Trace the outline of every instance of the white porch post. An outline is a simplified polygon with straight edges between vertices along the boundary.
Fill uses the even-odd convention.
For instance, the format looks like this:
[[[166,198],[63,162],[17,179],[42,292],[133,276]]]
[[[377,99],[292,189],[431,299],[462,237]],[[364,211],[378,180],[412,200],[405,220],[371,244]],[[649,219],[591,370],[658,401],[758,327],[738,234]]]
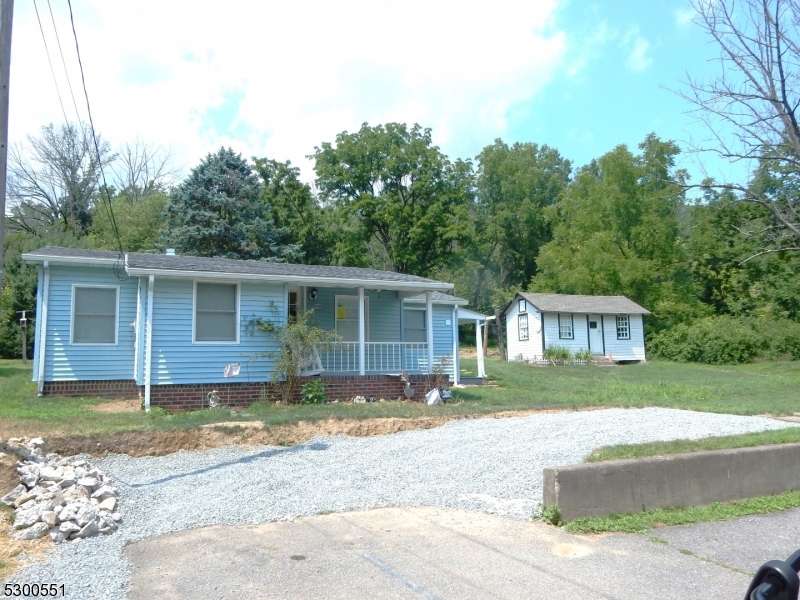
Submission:
[[[358,326],[359,358],[359,375],[365,375],[365,323],[364,288],[359,286],[358,291],[358,312],[359,322]]]
[[[426,328],[427,346],[428,368],[428,373],[433,374],[433,363],[434,359],[433,344],[433,329],[432,306],[432,291],[426,291]]]
[[[152,330],[153,308],[154,282],[154,275],[150,275],[148,281],[147,302],[145,328],[144,373],[145,395],[145,405],[144,407],[146,412],[150,411],[151,380],[152,360]]]
[[[452,314],[453,324],[453,362],[452,366],[453,370],[453,385],[458,385],[458,364],[459,350],[458,327],[458,306],[454,306]]]
[[[476,336],[477,364],[478,377],[485,377],[483,347],[481,329],[481,325],[479,320],[475,320]],[[489,325],[484,321],[484,327]]]

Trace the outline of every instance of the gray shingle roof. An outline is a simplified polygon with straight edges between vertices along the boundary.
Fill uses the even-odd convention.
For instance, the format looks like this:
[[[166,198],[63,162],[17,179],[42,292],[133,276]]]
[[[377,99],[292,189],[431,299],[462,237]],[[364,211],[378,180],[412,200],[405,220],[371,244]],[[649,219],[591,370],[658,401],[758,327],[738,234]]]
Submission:
[[[443,282],[405,274],[362,268],[333,266],[301,265],[285,263],[186,256],[170,256],[163,254],[125,253],[127,270],[136,269],[159,271],[184,271],[210,273],[319,278],[338,280],[372,280],[378,282],[389,282],[397,284],[408,283],[419,285],[428,283],[433,284],[441,289]],[[25,255],[29,260],[38,258],[91,259],[111,261],[118,259],[119,253],[111,251],[93,250],[53,247],[45,247]]]
[[[585,313],[612,314],[651,314],[648,310],[623,296],[605,296],[527,293],[520,292],[516,295],[525,299],[532,305],[542,312]]]
[[[467,300],[437,291],[433,291],[431,295],[433,302],[460,304],[468,304]],[[423,302],[427,301],[424,293],[408,297],[405,301],[416,302]]]

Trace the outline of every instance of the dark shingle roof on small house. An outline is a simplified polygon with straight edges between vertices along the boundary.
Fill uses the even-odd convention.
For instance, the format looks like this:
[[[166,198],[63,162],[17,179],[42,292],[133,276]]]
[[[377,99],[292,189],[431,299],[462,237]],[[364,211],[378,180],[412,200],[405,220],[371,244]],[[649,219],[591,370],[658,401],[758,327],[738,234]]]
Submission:
[[[649,311],[624,296],[606,296],[529,293],[518,292],[515,297],[521,297],[541,312],[616,314],[651,314]]]
[[[125,253],[124,263],[126,271],[136,274],[143,272],[198,272],[196,273],[243,275],[338,280],[351,280],[392,283],[396,288],[406,283],[418,288],[428,284],[439,289],[453,288],[451,284],[416,276],[380,270],[351,267],[308,265],[260,261],[159,254],[135,253]],[[45,259],[74,259],[100,263],[106,261],[110,264],[119,259],[119,252],[53,247],[45,247],[24,255],[25,260],[38,262]]]

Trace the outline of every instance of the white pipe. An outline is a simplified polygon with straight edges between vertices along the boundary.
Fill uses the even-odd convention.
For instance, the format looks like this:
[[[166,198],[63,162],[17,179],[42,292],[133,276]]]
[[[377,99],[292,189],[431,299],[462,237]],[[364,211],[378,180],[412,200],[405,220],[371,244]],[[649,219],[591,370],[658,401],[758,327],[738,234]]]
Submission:
[[[476,329],[476,339],[477,361],[477,372],[478,377],[486,377],[484,366],[484,360],[482,342],[482,337],[480,321],[476,319],[475,323]],[[483,326],[488,327],[488,323]]]
[[[433,371],[434,352],[433,343],[433,327],[432,304],[432,292],[428,289],[426,292],[426,323],[428,366],[428,373],[432,375]]]
[[[46,349],[47,331],[47,323],[49,296],[49,286],[50,280],[49,263],[46,259],[43,263],[44,277],[42,296],[42,300],[41,315],[39,315],[39,345],[38,349],[39,353],[37,383],[37,396],[43,396],[43,391],[45,372]]]
[[[154,275],[150,275],[148,279],[147,313],[145,325],[146,332],[145,337],[145,350],[144,354],[145,364],[145,411],[150,412],[151,380],[152,350],[152,329],[153,307],[154,281]]]
[[[359,316],[358,329],[359,355],[359,373],[361,376],[365,375],[365,318],[364,295],[364,288],[359,286],[358,291],[358,318]]]
[[[141,350],[140,345],[141,336],[139,331],[141,324],[142,287],[142,283],[141,278],[138,278],[137,293],[136,316],[134,324],[134,369],[133,376],[134,382],[138,382],[139,364],[139,355]]]
[[[453,384],[458,386],[458,354],[459,350],[458,329],[458,317],[457,315],[458,307],[454,306],[452,311],[453,327]]]

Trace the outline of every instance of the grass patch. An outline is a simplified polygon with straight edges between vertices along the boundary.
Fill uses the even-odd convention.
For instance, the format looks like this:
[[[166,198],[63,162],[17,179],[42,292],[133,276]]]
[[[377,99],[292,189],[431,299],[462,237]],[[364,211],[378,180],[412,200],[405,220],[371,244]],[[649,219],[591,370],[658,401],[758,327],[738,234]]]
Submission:
[[[262,402],[251,406],[246,416],[232,417],[228,410],[204,410],[171,415],[136,412],[101,412],[88,409],[86,405],[102,403],[108,400],[52,397],[36,398],[36,384],[31,382],[31,364],[24,366],[19,360],[0,360],[0,436],[31,435],[92,436],[118,432],[189,429],[216,422],[236,420],[259,420],[268,426],[329,419],[400,418],[477,415],[503,411],[605,407],[638,407],[655,406],[746,415],[766,413],[791,414],[800,404],[800,362],[775,362],[725,367],[658,362],[614,368],[583,366],[537,367],[487,358],[486,369],[495,386],[477,386],[454,390],[454,403],[430,407],[421,403],[381,402],[356,405],[350,403],[285,406]],[[462,373],[477,371],[476,359],[461,359]]]
[[[591,533],[612,532],[645,533],[658,527],[703,522],[727,520],[750,515],[770,513],[800,506],[800,492],[790,491],[779,495],[768,496],[725,503],[716,503],[709,506],[685,508],[679,507],[659,509],[636,513],[579,519],[564,524],[564,529],[573,533]]]
[[[736,435],[703,438],[695,440],[685,440],[663,441],[640,444],[606,446],[595,450],[586,458],[585,462],[599,462],[603,461],[668,455],[691,452],[753,447],[762,445],[792,443],[800,442],[800,427],[788,427],[784,429]]]

